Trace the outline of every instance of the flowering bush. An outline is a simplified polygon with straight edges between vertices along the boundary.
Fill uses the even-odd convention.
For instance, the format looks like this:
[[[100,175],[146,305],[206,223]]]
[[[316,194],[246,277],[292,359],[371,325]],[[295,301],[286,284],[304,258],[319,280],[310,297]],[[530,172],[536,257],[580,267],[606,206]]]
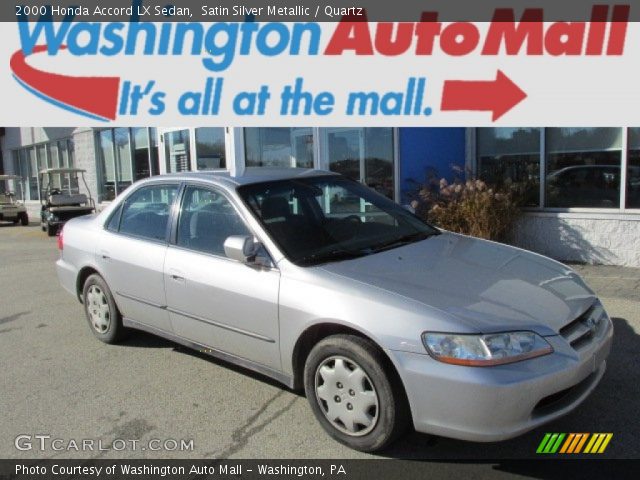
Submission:
[[[507,238],[513,224],[520,212],[519,204],[520,190],[514,186],[506,187],[500,191],[490,187],[483,180],[471,179],[464,182],[459,181],[449,184],[446,179],[433,179],[420,189],[411,204],[417,214],[429,222],[450,231],[492,240],[503,241]]]

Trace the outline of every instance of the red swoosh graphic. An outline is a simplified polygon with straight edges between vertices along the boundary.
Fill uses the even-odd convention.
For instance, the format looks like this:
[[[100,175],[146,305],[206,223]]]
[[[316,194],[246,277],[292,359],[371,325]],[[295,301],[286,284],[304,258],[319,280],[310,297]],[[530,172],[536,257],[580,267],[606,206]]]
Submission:
[[[81,110],[114,121],[116,117],[120,77],[79,77],[56,74],[39,70],[28,65],[23,50],[18,50],[11,57],[10,66],[16,77],[35,90],[53,99]],[[34,46],[33,53],[38,53],[48,50],[46,45]]]

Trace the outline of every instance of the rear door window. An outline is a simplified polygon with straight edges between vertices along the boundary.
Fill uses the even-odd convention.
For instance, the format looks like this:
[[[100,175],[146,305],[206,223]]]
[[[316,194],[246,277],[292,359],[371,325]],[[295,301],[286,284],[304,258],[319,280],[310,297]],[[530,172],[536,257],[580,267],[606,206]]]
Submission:
[[[178,191],[178,185],[150,185],[139,189],[132,193],[126,200],[122,209],[119,232],[153,240],[165,240],[172,206]]]

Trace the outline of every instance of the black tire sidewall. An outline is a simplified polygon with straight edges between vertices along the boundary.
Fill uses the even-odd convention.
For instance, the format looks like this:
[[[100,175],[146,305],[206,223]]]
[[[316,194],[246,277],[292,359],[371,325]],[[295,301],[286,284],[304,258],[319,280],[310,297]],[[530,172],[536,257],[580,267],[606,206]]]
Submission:
[[[29,225],[29,221],[28,214],[25,212],[23,212],[20,219],[22,224],[22,226],[27,226]]]
[[[306,395],[315,416],[326,431],[335,439],[351,448],[367,452],[377,451],[383,449],[396,439],[405,429],[407,425],[406,413],[408,408],[404,403],[404,391],[398,389],[397,383],[383,360],[382,353],[372,342],[354,335],[334,335],[319,342],[311,351],[306,361],[304,373],[304,383]],[[342,356],[355,362],[366,372],[377,393],[379,408],[377,424],[371,432],[360,437],[347,435],[334,427],[324,414],[317,400],[315,390],[315,374],[318,367],[324,360],[333,356]]]
[[[121,339],[124,332],[121,316],[118,310],[111,292],[103,278],[97,274],[91,274],[86,280],[83,289],[83,303],[86,319],[90,329],[95,336],[100,340],[106,343],[114,343]],[[98,286],[105,294],[110,311],[110,317],[109,329],[104,333],[98,332],[93,326],[88,311],[87,292],[92,285]]]

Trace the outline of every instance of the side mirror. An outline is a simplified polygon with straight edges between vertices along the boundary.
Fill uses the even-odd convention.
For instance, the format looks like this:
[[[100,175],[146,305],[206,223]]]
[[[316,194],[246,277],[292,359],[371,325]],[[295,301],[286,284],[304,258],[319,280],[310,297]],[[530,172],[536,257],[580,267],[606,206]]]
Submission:
[[[244,235],[232,235],[227,238],[224,243],[224,250],[227,257],[242,263],[252,263],[255,259],[259,244],[255,242],[254,238],[252,236]]]

